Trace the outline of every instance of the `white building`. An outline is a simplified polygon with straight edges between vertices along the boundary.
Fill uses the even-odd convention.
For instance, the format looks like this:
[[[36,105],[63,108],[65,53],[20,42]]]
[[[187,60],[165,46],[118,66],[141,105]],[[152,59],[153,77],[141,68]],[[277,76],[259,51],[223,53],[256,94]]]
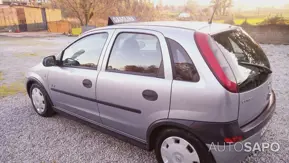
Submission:
[[[24,4],[34,3],[35,2],[40,3],[44,3],[50,1],[48,0],[0,0],[0,4],[9,4],[13,3]]]
[[[39,3],[44,3],[48,2],[48,0],[35,0]]]
[[[181,18],[189,18],[191,16],[190,13],[188,13],[182,12],[184,13],[180,13],[178,17]]]
[[[9,4],[13,3],[26,4],[30,1],[28,0],[1,0],[2,2],[2,4]]]

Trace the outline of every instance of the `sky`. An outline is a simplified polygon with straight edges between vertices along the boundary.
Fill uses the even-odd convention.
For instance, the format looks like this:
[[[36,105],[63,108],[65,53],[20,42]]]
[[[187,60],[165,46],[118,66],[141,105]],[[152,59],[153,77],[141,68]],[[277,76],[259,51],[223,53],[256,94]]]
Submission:
[[[285,5],[283,4],[289,4],[289,0],[233,0],[234,2],[234,6],[235,8],[242,7],[250,8],[263,7],[281,7]],[[163,0],[163,4],[166,5],[176,5],[178,6],[183,5],[185,4],[187,0]],[[210,1],[212,0],[194,0],[196,1],[201,5],[206,5],[210,4]],[[155,4],[157,4],[159,0],[153,0]]]

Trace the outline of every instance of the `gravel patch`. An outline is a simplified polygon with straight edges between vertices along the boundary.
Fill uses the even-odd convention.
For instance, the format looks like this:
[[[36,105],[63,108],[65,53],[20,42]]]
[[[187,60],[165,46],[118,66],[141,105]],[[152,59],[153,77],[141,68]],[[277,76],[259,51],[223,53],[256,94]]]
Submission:
[[[0,81],[0,84],[10,83],[13,82],[18,81],[23,79],[26,71],[31,67],[38,63],[46,56],[59,54],[63,48],[71,42],[77,38],[64,36],[55,37],[33,38],[22,37],[20,38],[8,37],[0,36],[0,69],[3,73],[3,78],[6,80]]]
[[[276,142],[280,144],[280,149],[277,153],[269,150],[263,151],[265,152],[260,152],[246,159],[246,163],[288,163],[289,161],[289,102],[288,104],[289,98],[289,86],[288,88],[289,82],[289,55],[288,57],[289,50],[289,46],[283,45],[262,45],[262,47],[266,53],[270,61],[273,72],[273,88],[276,94],[277,102],[276,110],[275,114],[272,119],[269,127],[263,138],[263,142],[272,143]]]
[[[57,115],[51,118],[44,118],[37,115],[32,108],[30,100],[26,95],[19,94],[0,99],[0,162],[25,162],[30,163],[51,162],[95,162],[107,163],[114,162],[137,162],[141,163],[146,162],[152,163],[156,162],[154,153],[145,151],[139,148],[102,133],[97,130],[77,121],[69,119],[61,115]],[[245,163],[269,163],[273,162],[280,163],[285,163],[289,162],[289,120],[289,102],[289,76],[289,46],[281,45],[262,45],[270,60],[274,74],[274,80],[273,85],[277,98],[277,109],[268,130],[262,140],[269,143],[278,142],[281,146],[281,150],[277,152],[273,152],[268,150],[256,154],[247,158]],[[18,42],[11,38],[0,38],[0,70],[4,72],[4,82],[9,82],[21,77],[24,71],[41,60],[44,56],[59,52],[64,45],[76,38],[60,37],[55,38],[28,38],[19,38],[24,40]],[[40,54],[36,56],[29,56],[28,60],[23,57],[17,57],[17,54],[27,53]],[[16,48],[15,43],[18,43]]]
[[[48,162],[52,163],[67,162],[73,163],[86,162],[100,162],[104,163],[119,162],[154,162],[155,158],[153,154],[134,146],[102,133],[78,121],[72,120],[60,115],[57,115],[51,118],[44,118],[37,115],[32,108],[29,98],[24,95],[18,95],[16,96],[3,98],[0,102],[0,117],[1,121],[0,126],[0,162],[22,162],[33,163]]]

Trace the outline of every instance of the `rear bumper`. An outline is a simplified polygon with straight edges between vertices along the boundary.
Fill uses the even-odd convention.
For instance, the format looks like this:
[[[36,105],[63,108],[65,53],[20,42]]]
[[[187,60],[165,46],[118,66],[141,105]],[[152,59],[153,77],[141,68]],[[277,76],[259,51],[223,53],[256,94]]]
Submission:
[[[246,125],[241,127],[241,128],[233,130],[231,131],[235,132],[234,135],[241,136],[243,137],[243,141],[236,143],[232,144],[222,143],[215,143],[207,144],[208,147],[215,159],[217,163],[224,163],[239,162],[244,160],[252,151],[247,149],[245,144],[252,147],[257,143],[260,143],[262,135],[261,134],[263,128],[268,124],[274,113],[276,106],[276,98],[274,93],[272,90],[272,95],[271,95],[269,104],[267,106],[261,114],[252,121]]]
[[[259,131],[269,122],[273,115],[276,107],[276,97],[274,91],[272,91],[269,103],[262,113],[252,121],[249,123],[241,127],[241,131],[243,132],[243,137],[246,138],[247,138],[253,135]]]
[[[216,162],[217,163],[237,163],[242,161],[245,160],[246,157],[250,155],[251,152],[244,150],[247,150],[245,143],[251,143],[249,144],[252,148],[255,143],[261,143],[261,131],[260,131],[256,133],[256,134],[241,142],[236,143],[231,145],[219,145],[207,144],[208,149],[210,150]]]

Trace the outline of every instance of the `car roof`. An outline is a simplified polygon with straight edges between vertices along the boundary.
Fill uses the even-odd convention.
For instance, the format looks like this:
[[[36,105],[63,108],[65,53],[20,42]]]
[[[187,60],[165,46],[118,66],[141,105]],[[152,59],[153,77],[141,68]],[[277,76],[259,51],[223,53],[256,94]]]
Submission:
[[[172,28],[176,28],[187,29],[201,32],[209,34],[214,34],[233,29],[237,28],[237,26],[232,26],[234,25],[215,23],[209,24],[208,22],[190,21],[153,21],[149,22],[144,22],[128,23],[113,25],[95,29],[95,30],[102,29],[109,29],[116,28],[114,29],[121,28],[148,28],[156,30],[160,30],[161,27]]]
[[[118,26],[158,26],[167,27],[184,28],[196,30],[199,29],[208,25],[208,23],[206,22],[197,22],[179,21],[153,21],[149,22],[143,22],[131,23],[121,24]]]

